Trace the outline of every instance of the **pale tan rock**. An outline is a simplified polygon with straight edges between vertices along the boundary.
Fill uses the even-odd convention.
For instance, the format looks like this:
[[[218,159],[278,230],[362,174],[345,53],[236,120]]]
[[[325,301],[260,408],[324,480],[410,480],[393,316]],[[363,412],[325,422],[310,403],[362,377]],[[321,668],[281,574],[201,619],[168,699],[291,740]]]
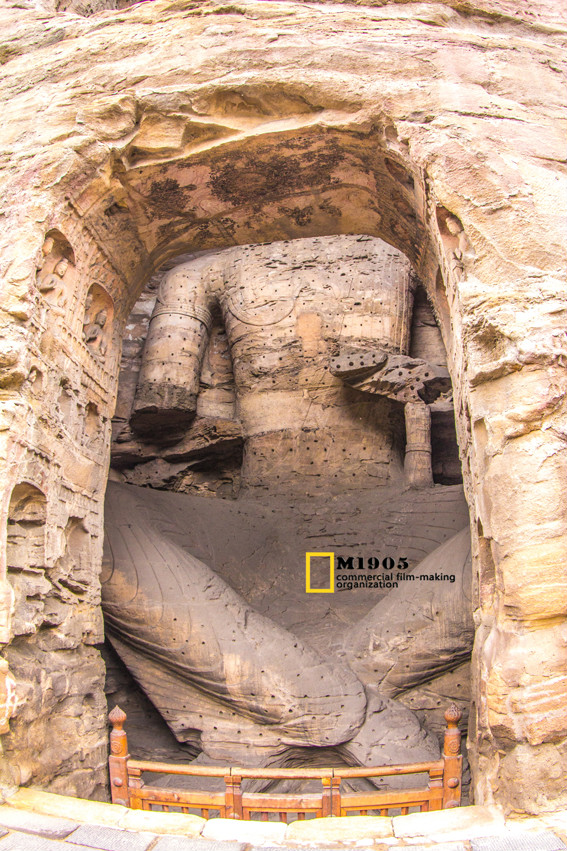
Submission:
[[[8,806],[18,809],[49,815],[63,817],[86,823],[110,826],[117,826],[128,814],[128,809],[119,805],[91,801],[58,794],[54,794],[25,788],[21,788],[7,799]]]
[[[200,835],[206,823],[205,819],[195,815],[172,812],[167,813],[137,810],[128,810],[127,814],[122,816],[118,823],[118,827],[129,830],[146,831],[157,834],[168,834],[192,836]]]
[[[201,833],[204,839],[215,840],[230,840],[255,844],[270,844],[274,842],[279,843],[283,842],[286,836],[286,825],[282,823],[251,821],[240,821],[232,819],[214,818],[207,821]]]
[[[560,809],[555,812],[546,814],[544,813],[537,817],[525,818],[510,816],[506,819],[506,828],[511,832],[516,831],[532,831],[537,832],[547,830],[553,830],[564,842],[567,837],[567,810]]]
[[[392,821],[394,835],[405,840],[417,837],[426,837],[430,840],[439,841],[458,839],[463,840],[485,836],[495,836],[505,831],[505,821],[501,810],[496,807],[476,806],[469,806],[445,810],[420,813],[394,817]]]
[[[319,818],[300,821],[295,821],[288,825],[285,835],[286,840],[291,840],[301,842],[351,842],[363,839],[375,840],[393,836],[392,819],[387,817],[356,816],[345,818]]]

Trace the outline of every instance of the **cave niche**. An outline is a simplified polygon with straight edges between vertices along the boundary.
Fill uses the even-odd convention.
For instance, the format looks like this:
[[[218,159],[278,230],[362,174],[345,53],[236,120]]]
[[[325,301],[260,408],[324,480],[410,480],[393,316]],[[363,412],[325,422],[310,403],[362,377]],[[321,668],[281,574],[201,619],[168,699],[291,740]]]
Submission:
[[[405,257],[382,241],[365,236],[343,236],[243,247],[169,263],[158,284],[155,276],[131,312],[119,386],[112,452],[113,475],[107,495],[107,552],[102,580],[109,644],[109,701],[119,699],[131,709],[133,736],[144,753],[150,753],[153,735],[173,760],[198,752],[200,758],[267,764],[317,760],[316,748],[324,748],[328,758],[355,764],[423,758],[437,749],[447,701],[454,698],[466,712],[469,700],[467,667],[472,643],[468,514],[462,491],[445,350],[431,306]],[[200,600],[213,631],[202,628],[202,643],[218,666],[231,640],[253,670],[258,660],[247,645],[249,629],[239,633],[239,607],[256,612],[267,649],[277,633],[281,651],[276,662],[267,652],[253,679],[255,700],[237,690],[218,708],[219,692],[189,676],[181,691],[178,679],[196,642],[194,627],[186,635],[176,614],[175,636],[162,624],[152,641],[163,648],[167,671],[139,651],[118,586],[134,580],[121,549],[125,527],[138,529],[140,553],[158,536],[162,555],[175,543],[187,557],[187,607]],[[401,581],[381,569],[380,580],[361,594],[340,579],[331,603],[304,593],[305,553],[315,548],[334,550],[351,571],[353,555],[364,564],[364,580],[377,579],[375,562],[425,569],[439,557],[448,570],[452,557],[465,571],[443,575],[452,589],[447,645],[416,665],[417,646],[426,627],[423,621],[407,643],[407,660],[417,669],[391,689],[373,655],[352,638],[360,621],[388,647],[388,617],[377,616]],[[273,672],[313,677],[319,653],[337,655],[327,690],[328,713],[313,714],[312,733],[298,739],[269,722],[271,701],[266,680]],[[376,718],[386,720],[395,700],[414,749],[397,742],[391,728],[390,747],[376,744]],[[213,597],[227,595],[234,612],[234,638],[223,638],[226,625],[207,596],[207,587],[221,582]],[[432,439],[408,434],[407,405],[427,413]],[[414,615],[439,595],[438,617],[444,607],[445,589],[410,595]],[[417,452],[422,464],[429,464],[429,478],[416,478],[403,464],[408,452]],[[154,556],[150,574],[160,586],[171,568],[157,565]],[[399,591],[396,604],[403,622],[407,595]],[[302,700],[289,697],[292,719]],[[329,736],[330,718],[341,733]],[[256,714],[258,704],[267,715],[263,723]],[[296,637],[288,652],[285,636]]]

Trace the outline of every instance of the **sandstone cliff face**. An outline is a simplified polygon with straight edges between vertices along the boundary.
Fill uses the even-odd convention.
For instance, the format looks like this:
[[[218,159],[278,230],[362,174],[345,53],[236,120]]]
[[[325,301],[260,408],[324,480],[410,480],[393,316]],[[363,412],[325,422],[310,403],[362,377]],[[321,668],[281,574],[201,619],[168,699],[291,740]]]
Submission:
[[[25,766],[15,780],[90,794],[103,784],[102,667],[91,645],[101,641],[98,576],[101,554],[102,506],[123,324],[146,281],[164,261],[181,253],[326,234],[355,233],[380,237],[407,255],[428,292],[442,329],[455,393],[458,434],[470,513],[476,581],[473,728],[470,738],[477,800],[530,811],[564,801],[565,702],[565,403],[564,102],[564,29],[559,2],[393,3],[370,6],[242,1],[237,7],[160,0],[117,11],[46,12],[37,6],[2,8],[3,112],[0,383],[3,397],[1,455],[4,467],[1,637],[18,682],[19,706],[6,739],[9,766]],[[41,747],[48,715],[67,755]],[[36,557],[20,561],[17,540]],[[27,740],[21,730],[33,716]]]

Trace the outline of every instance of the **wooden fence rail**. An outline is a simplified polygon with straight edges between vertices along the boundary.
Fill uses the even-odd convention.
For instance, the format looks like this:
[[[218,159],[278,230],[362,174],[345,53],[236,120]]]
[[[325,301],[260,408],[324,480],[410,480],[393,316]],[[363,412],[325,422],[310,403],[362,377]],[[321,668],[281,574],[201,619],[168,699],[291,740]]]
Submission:
[[[309,768],[292,769],[193,766],[137,760],[130,758],[124,724],[127,716],[118,706],[108,715],[111,724],[109,768],[112,802],[138,809],[168,811],[172,809],[186,813],[196,811],[207,819],[213,811],[221,817],[247,820],[258,814],[262,820],[268,820],[273,814],[286,823],[292,814],[302,820],[309,814],[319,817],[375,813],[386,816],[391,809],[407,814],[412,807],[421,811],[436,810],[459,806],[461,797],[462,759],[460,752],[461,734],[457,724],[463,715],[453,703],[445,713],[446,727],[442,757],[437,761],[390,766]],[[427,785],[409,789],[360,792],[341,792],[341,781],[356,778],[381,778],[405,775],[427,775]],[[163,788],[148,786],[142,778],[142,773],[152,773],[224,779],[224,790],[218,792]],[[246,779],[317,779],[321,781],[321,791],[316,793],[282,794],[242,791],[242,781]]]

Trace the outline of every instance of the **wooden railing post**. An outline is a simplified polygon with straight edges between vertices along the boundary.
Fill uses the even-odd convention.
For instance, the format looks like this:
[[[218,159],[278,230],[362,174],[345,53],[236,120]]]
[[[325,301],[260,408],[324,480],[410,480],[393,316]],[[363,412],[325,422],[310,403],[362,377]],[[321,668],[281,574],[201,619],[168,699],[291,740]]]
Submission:
[[[109,720],[112,726],[112,730],[110,734],[110,747],[109,766],[110,784],[112,803],[129,806],[128,772],[127,763],[129,758],[127,736],[123,727],[127,715],[116,705],[109,715]]]
[[[428,773],[429,777],[428,787],[430,791],[437,790],[441,790],[443,787],[444,771],[444,767],[442,768],[431,768]],[[428,802],[428,810],[439,810],[443,808],[442,792],[440,795],[435,797]]]
[[[241,782],[241,777],[237,775],[225,775],[225,796],[226,818],[241,819],[243,818]]]
[[[451,808],[460,806],[461,798],[462,769],[461,740],[461,733],[458,727],[458,723],[462,717],[462,713],[454,703],[446,711],[444,715],[447,725],[444,736],[443,758],[444,762],[443,783],[443,808]]]
[[[341,778],[332,775],[322,778],[323,789],[322,798],[322,817],[336,816],[340,816],[341,804],[340,788]]]
[[[129,802],[128,806],[132,809],[143,809],[142,800],[138,792],[144,785],[142,778],[142,770],[127,766],[128,780],[128,786]]]

